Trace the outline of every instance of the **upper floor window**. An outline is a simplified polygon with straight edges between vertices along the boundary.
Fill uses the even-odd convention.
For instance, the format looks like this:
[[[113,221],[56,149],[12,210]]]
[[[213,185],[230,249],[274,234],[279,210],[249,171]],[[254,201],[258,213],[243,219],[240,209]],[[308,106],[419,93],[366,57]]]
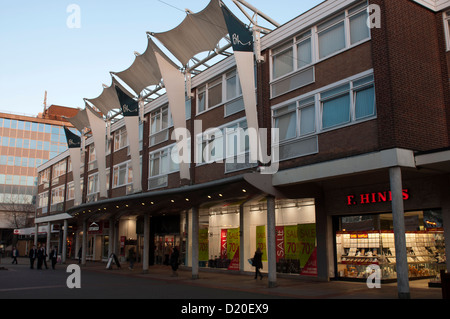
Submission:
[[[127,132],[125,127],[124,127],[119,130],[115,132],[114,137],[114,150],[117,151],[127,146],[128,144]]]
[[[321,101],[322,123],[322,129],[326,129],[366,118],[375,115],[375,92],[373,80],[373,75],[371,75],[351,82],[326,91],[320,94]]]
[[[197,99],[198,111],[197,113],[200,113],[217,106],[222,103],[222,76],[210,82],[203,86],[198,89]]]
[[[317,26],[319,50],[319,59],[327,57],[335,53],[362,41],[370,37],[370,32],[369,27],[367,24],[368,15],[367,8],[367,3],[365,0],[364,2],[352,8]]]
[[[290,42],[278,48],[274,49],[272,53],[273,69],[273,79],[276,79],[311,64],[312,62],[312,45],[311,30],[309,30],[294,39],[294,42]]]
[[[309,98],[298,101],[277,109],[273,111],[274,123],[274,127],[279,129],[279,141],[282,142],[291,139],[308,135],[316,132],[315,117],[315,101],[314,97]]]
[[[64,160],[59,162],[54,165],[53,166],[52,178],[56,178],[65,174],[66,172],[66,160]]]

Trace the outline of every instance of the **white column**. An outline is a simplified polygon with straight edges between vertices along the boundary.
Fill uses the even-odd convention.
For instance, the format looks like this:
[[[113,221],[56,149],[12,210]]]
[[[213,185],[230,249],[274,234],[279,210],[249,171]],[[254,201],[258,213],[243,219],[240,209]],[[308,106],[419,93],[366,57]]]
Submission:
[[[48,262],[49,258],[49,253],[51,250],[50,244],[51,234],[51,224],[49,221],[48,223],[47,235],[46,244],[46,251],[47,255],[46,259]]]
[[[83,220],[83,229],[82,246],[82,259],[81,263],[82,265],[86,265],[86,261],[87,243],[87,220]]]
[[[68,227],[68,222],[66,218],[64,221],[63,238],[62,249],[62,253],[61,260],[64,265],[66,263],[67,249],[67,245]]]
[[[268,240],[267,244],[268,264],[268,284],[269,288],[276,287],[277,276],[276,269],[276,231],[275,224],[276,226],[275,215],[275,198],[272,196],[267,196],[267,240]]]
[[[192,210],[192,279],[198,279],[199,277],[199,211],[198,207],[193,207]]]
[[[109,220],[109,235],[108,252],[108,258],[113,253],[115,236],[114,235],[114,228],[115,222],[113,217],[112,216]]]
[[[34,244],[37,248],[38,242],[38,232],[39,224],[37,223],[35,223],[35,229],[34,240]]]
[[[150,241],[150,217],[147,213],[144,216],[144,234],[143,255],[143,272],[147,274],[149,267],[149,261]]]
[[[392,208],[396,259],[397,283],[399,299],[410,299],[410,294],[408,272],[407,254],[406,247],[405,225],[404,218],[404,207],[402,189],[402,182],[401,167],[394,167],[389,170],[390,176],[390,181],[392,197]]]

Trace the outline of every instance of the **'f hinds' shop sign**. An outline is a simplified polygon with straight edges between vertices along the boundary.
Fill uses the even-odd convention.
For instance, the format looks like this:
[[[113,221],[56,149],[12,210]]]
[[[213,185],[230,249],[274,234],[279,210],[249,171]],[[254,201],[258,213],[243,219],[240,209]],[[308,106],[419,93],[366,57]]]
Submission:
[[[388,202],[392,202],[392,195],[391,191],[385,191],[383,192],[365,193],[357,195],[347,195],[347,206],[364,205],[377,203]],[[408,200],[410,197],[408,189],[402,189],[403,200]]]

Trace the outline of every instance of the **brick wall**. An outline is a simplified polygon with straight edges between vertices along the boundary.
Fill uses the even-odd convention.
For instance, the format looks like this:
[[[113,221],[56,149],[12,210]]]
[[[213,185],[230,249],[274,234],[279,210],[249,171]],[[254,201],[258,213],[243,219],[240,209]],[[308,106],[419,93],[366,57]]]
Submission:
[[[380,5],[382,9],[382,29],[372,29],[372,52],[374,63],[380,146],[381,149],[399,147],[422,151],[441,148],[449,146],[449,142],[446,110],[449,106],[444,97],[446,93],[442,82],[444,69],[442,65],[443,58],[441,29],[436,14],[411,1],[403,0],[390,1],[380,0],[372,0],[371,3]]]

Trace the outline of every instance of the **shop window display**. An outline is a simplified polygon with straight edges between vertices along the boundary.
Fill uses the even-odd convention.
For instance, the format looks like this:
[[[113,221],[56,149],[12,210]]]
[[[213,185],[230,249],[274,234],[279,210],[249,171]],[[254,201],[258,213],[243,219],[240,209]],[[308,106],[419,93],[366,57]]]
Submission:
[[[339,219],[340,227],[336,234],[337,274],[339,278],[351,279],[365,279],[372,273],[373,265],[380,268],[382,281],[395,281],[397,277],[396,268],[396,257],[393,226],[392,225],[392,214],[380,214],[363,216],[343,217]],[[445,252],[444,235],[442,224],[441,211],[425,211],[405,213],[407,258],[409,269],[409,279],[438,278],[441,269],[445,269]]]
[[[200,211],[199,250],[199,267],[219,268],[230,270],[240,270],[240,260],[245,258],[244,271],[255,271],[247,260],[253,257],[256,249],[261,248],[263,267],[262,272],[267,272],[268,268],[267,245],[267,209],[265,201],[257,201],[244,206],[244,226],[241,233],[239,210],[239,206],[218,206]],[[276,262],[277,272],[309,276],[317,276],[316,239],[316,231],[314,202],[310,200],[293,200],[289,201],[276,201]],[[244,245],[242,248],[240,237],[244,233]]]

